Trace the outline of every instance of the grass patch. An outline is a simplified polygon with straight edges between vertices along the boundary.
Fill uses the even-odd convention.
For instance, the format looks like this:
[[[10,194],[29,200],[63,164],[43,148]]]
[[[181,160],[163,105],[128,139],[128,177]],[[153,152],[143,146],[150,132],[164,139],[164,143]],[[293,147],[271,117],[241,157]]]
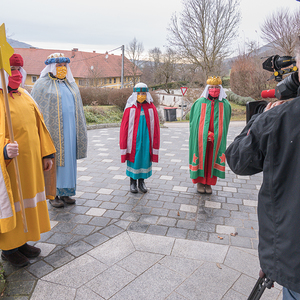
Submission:
[[[233,102],[229,101],[229,102],[231,106],[232,113],[231,114],[231,121],[245,121],[246,119],[246,106],[242,105],[239,105]]]
[[[84,112],[87,124],[88,125],[102,124],[111,123],[120,123],[122,119],[123,113],[123,111],[119,108],[115,106],[84,106]]]

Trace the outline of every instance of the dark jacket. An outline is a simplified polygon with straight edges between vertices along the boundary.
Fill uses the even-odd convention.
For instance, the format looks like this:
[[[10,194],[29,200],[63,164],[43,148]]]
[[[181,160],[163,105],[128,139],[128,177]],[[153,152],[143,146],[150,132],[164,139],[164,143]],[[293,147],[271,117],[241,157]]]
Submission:
[[[261,267],[264,273],[270,278],[288,289],[300,293],[300,96],[295,99],[273,108],[268,111],[253,117],[241,133],[228,148],[225,153],[228,164],[235,173],[241,175],[251,175],[263,171],[263,182],[258,197],[259,243],[258,249]]]

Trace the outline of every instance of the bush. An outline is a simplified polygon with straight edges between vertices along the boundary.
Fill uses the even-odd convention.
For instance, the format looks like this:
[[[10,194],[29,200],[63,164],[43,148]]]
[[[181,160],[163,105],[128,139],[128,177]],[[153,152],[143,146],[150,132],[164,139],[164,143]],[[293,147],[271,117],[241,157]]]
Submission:
[[[253,98],[249,97],[243,97],[236,94],[230,91],[228,91],[226,92],[227,96],[227,100],[235,103],[240,105],[244,105],[244,106],[249,102],[256,101]]]
[[[111,90],[107,88],[87,87],[79,87],[80,92],[82,99],[83,104],[84,106],[89,105],[107,105],[109,104],[108,97],[110,91]]]
[[[90,124],[93,123],[99,124],[104,123],[120,123],[122,119],[123,114],[123,110],[117,107],[113,106],[108,107],[96,106],[85,106],[84,109],[85,116],[86,118],[86,122]]]
[[[276,85],[276,81],[267,81],[270,76],[270,72],[263,70],[261,62],[259,58],[248,54],[237,56],[233,62],[230,75],[230,85],[231,89],[234,93],[244,97],[248,97],[249,96],[256,100],[261,99],[261,91],[274,88]]]
[[[85,106],[90,106],[109,105],[113,105],[119,107],[123,111],[126,105],[127,100],[131,95],[133,91],[133,88],[114,89],[89,87],[80,87],[80,91],[84,107]],[[155,92],[150,92],[154,102],[155,107],[159,104],[158,97]]]

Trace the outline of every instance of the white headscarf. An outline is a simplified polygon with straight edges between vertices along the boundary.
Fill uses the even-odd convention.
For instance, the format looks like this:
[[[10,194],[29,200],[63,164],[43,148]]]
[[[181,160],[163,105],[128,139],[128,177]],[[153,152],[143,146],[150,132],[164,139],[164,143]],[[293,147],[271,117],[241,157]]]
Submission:
[[[126,104],[125,109],[134,105],[137,106],[137,92],[133,92],[131,96],[128,99]],[[144,88],[148,89],[148,87],[145,83],[141,83],[141,82],[135,85],[134,89],[137,88]],[[148,92],[146,92],[147,96],[146,100],[149,104],[154,101],[150,93]]]
[[[218,85],[220,88],[220,93],[218,99],[219,101],[223,101],[221,100],[228,97],[227,96],[222,86],[223,85]],[[208,87],[212,85],[207,85],[204,90],[200,97],[200,98],[202,97],[206,97],[204,98],[208,99]]]

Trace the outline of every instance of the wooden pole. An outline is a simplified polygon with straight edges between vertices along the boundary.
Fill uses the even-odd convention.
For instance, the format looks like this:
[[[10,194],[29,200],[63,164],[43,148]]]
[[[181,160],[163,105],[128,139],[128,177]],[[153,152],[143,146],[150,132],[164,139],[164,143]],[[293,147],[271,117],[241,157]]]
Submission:
[[[2,67],[0,70],[1,80],[5,105],[6,115],[8,127],[10,142],[13,143],[14,141],[14,137],[11,118],[9,104],[7,91],[6,86],[4,69]],[[24,230],[25,233],[28,232],[27,224],[24,205],[23,196],[22,192],[20,176],[19,172],[17,156],[13,160],[14,168],[16,176],[17,188],[19,197],[20,207]]]

